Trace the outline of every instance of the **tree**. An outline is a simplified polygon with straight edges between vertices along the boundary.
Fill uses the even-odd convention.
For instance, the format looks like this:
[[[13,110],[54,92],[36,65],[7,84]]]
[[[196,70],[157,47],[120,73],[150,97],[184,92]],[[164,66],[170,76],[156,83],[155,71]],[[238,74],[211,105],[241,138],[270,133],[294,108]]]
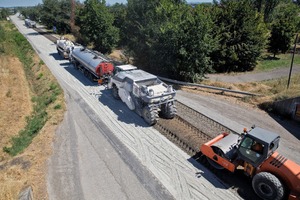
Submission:
[[[126,28],[127,20],[126,22],[127,10],[127,6],[123,4],[122,4],[117,3],[113,5],[109,7],[108,7],[110,12],[113,14],[114,18],[113,26],[117,27],[120,31],[119,30],[120,37],[119,46],[122,46],[126,44],[126,37],[127,33]]]
[[[20,8],[20,12],[24,17],[35,21],[39,21],[41,17],[42,6],[40,3],[39,5],[32,7],[26,7]]]
[[[70,22],[71,4],[70,0],[43,0],[43,3],[41,11],[41,20],[43,24],[47,26],[47,28],[52,29],[53,26],[56,26],[58,33],[70,33]]]
[[[6,16],[7,18],[9,14],[9,10],[6,8],[0,8],[0,21],[2,19],[6,19]]]
[[[286,53],[290,48],[293,38],[296,32],[296,27],[299,21],[299,18],[297,13],[299,13],[299,9],[293,4],[289,3],[287,4],[281,4],[276,11],[275,15],[275,19],[271,26],[271,35],[269,39],[269,42],[268,51],[272,53],[273,53],[274,58],[279,52],[283,53]]]
[[[84,39],[85,42],[93,45],[95,49],[100,51],[104,53],[110,52],[116,45],[119,39],[119,30],[115,27],[113,25],[114,20],[113,16],[109,11],[105,4],[105,0],[100,1],[96,0],[86,0],[84,3],[84,7],[80,8],[76,20],[76,24],[80,27],[79,31]]]
[[[160,61],[161,67],[158,69],[164,69],[168,76],[175,79],[193,82],[201,81],[205,73],[211,72],[211,62],[209,55],[215,46],[215,42],[211,39],[212,23],[209,13],[209,9],[204,6],[200,5],[193,8],[185,4],[179,4],[169,13],[164,16],[170,20],[160,26],[159,40],[153,48],[155,53],[153,61],[156,62]],[[173,17],[168,17],[170,13]],[[153,62],[152,66],[156,66]]]
[[[213,63],[213,69],[219,72],[244,71],[251,70],[256,66],[256,62],[265,46],[267,41],[267,31],[261,15],[255,10],[254,10],[251,2],[246,0],[229,0],[221,4],[215,4],[213,12],[215,25],[214,38],[218,43],[218,47],[211,55]]]
[[[253,0],[253,4],[257,11],[264,15],[264,22],[269,22],[271,21],[271,17],[276,7],[282,0]]]
[[[207,16],[208,12],[201,6],[193,8],[185,3],[185,1],[163,0],[128,0],[127,31],[127,45],[133,52],[135,62],[140,67],[155,74],[159,74],[180,80],[193,81],[197,81],[201,79],[206,72],[210,71],[210,60],[208,56],[214,45],[210,37],[211,29],[211,21],[209,16]]]

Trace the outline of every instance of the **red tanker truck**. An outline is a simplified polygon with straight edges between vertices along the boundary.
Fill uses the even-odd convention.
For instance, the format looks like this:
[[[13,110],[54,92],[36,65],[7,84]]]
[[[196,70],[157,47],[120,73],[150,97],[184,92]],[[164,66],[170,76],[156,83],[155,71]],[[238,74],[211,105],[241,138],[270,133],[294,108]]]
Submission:
[[[109,58],[106,57],[102,54],[98,52],[90,50],[86,48],[80,47],[76,47],[78,48],[73,48],[70,54],[69,58],[70,60],[73,64],[76,70],[77,69],[78,69],[83,72],[86,77],[93,81],[98,81],[99,84],[103,84],[108,82],[108,79],[112,74],[114,70],[114,66]]]

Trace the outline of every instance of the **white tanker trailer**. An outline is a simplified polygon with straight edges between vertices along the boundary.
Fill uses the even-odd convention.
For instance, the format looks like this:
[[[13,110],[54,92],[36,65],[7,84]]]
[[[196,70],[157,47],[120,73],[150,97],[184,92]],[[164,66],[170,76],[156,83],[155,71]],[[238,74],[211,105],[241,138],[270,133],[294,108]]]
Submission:
[[[111,61],[102,54],[85,48],[73,48],[73,49],[70,53],[70,57],[69,55],[70,60],[73,64],[75,69],[78,69],[83,72],[86,77],[93,81],[97,80],[99,84],[107,83],[109,77],[113,74],[114,68],[114,66]]]
[[[56,41],[57,52],[64,58],[67,59],[69,58],[69,55],[71,51],[75,46],[73,42],[67,39],[64,39],[63,37]]]

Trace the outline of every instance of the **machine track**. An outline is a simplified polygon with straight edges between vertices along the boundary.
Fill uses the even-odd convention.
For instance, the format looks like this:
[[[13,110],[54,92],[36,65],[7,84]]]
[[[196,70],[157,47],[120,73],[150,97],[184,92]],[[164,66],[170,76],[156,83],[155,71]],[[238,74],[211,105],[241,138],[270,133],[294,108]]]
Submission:
[[[172,120],[164,119],[159,119],[159,120],[154,127],[161,133],[187,153],[192,156],[196,155],[199,151],[199,147],[206,142],[210,140],[218,135],[223,132],[233,132],[228,128],[212,119],[193,109],[187,106],[182,103],[177,101],[176,106],[178,111],[176,116]]]

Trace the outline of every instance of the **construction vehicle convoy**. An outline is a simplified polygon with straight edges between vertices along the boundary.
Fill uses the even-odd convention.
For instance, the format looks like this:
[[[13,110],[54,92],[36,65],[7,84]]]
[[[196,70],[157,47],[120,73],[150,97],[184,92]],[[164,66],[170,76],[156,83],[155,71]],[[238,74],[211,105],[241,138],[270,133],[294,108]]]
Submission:
[[[210,165],[219,170],[227,169],[231,172],[235,172],[238,168],[242,168],[245,174],[252,179],[252,187],[256,194],[263,199],[272,200],[278,200],[286,198],[291,199],[300,200],[300,166],[276,152],[279,145],[280,138],[278,134],[257,127],[253,127],[250,131],[244,130],[243,134],[239,135],[231,133],[224,133],[207,142],[200,147],[200,151],[203,157]],[[66,40],[57,41],[58,51],[64,58],[65,52],[76,69],[81,70],[90,80],[98,80],[99,83],[107,83],[112,92],[113,97],[121,100],[127,105],[130,110],[134,110],[138,115],[143,117],[146,122],[150,125],[154,125],[159,119],[159,115],[165,118],[170,119],[174,118],[177,111],[174,98],[176,93],[172,86],[164,83],[156,76],[139,69],[132,65],[126,65],[114,66],[110,60],[100,53],[81,47],[75,46],[71,44],[66,44]]]
[[[175,101],[174,97],[176,92],[171,85],[168,85],[161,81],[158,77],[154,75],[139,69],[132,65],[122,65],[116,67],[114,76],[112,76],[109,82],[108,88],[112,88],[113,95],[116,99],[120,99],[127,105],[130,110],[135,110],[137,114],[143,117],[146,122],[150,125],[154,125],[158,120],[159,114],[163,117],[168,119],[172,119],[176,115],[177,109],[176,111]]]
[[[263,199],[272,200],[278,200],[286,198],[291,199],[300,199],[300,166],[294,162],[277,153],[276,150],[279,146],[280,138],[278,134],[268,131],[258,127],[252,127],[251,131],[244,130],[243,134],[239,135],[231,133],[224,133],[218,136],[201,146],[200,150],[203,155],[202,159],[207,159],[208,163],[216,169],[221,170],[226,169],[233,173],[238,167],[242,167],[246,175],[252,178],[252,187],[256,194]]]

